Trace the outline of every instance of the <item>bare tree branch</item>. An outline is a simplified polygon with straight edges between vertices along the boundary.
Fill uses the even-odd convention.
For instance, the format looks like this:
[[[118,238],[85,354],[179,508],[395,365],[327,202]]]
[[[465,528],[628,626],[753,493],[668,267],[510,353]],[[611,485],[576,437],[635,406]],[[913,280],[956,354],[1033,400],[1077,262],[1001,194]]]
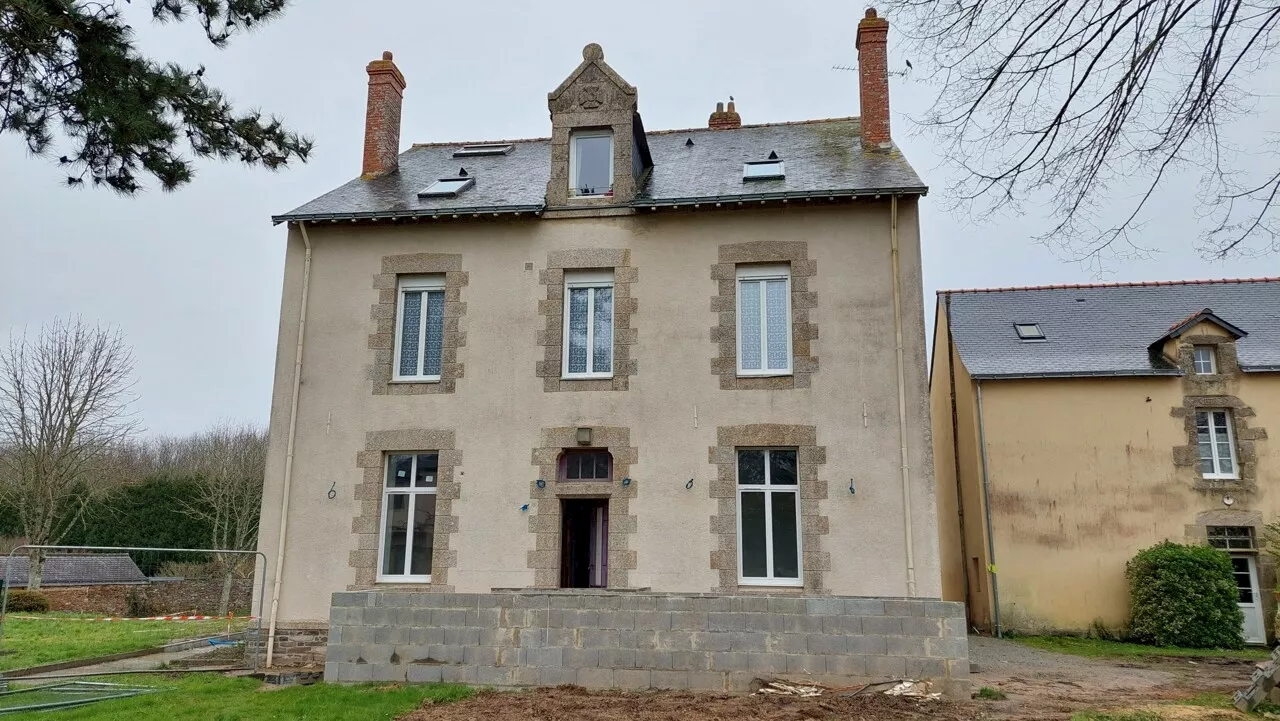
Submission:
[[[80,521],[88,497],[105,489],[118,450],[138,429],[129,407],[133,401],[133,355],[118,330],[87,326],[79,317],[47,324],[36,338],[13,335],[7,348],[0,351],[0,498],[16,509],[29,544],[56,544]],[[42,578],[43,553],[32,553],[29,589],[39,589]]]
[[[1278,0],[888,0],[894,23],[912,39],[913,49],[931,62],[939,99],[919,123],[964,174],[952,190],[961,204],[988,203],[996,209],[1046,201],[1054,224],[1040,239],[1076,260],[1096,261],[1106,253],[1143,252],[1160,240],[1141,241],[1139,235],[1151,199],[1165,191],[1173,173],[1190,170],[1200,174],[1199,205],[1211,228],[1199,239],[1202,253],[1212,256],[1280,250],[1280,154],[1262,138],[1255,147],[1235,148],[1224,142],[1221,129],[1256,105],[1245,80],[1276,61],[1280,13]],[[1240,169],[1245,157],[1266,157],[1267,169],[1258,178]],[[1112,200],[1127,195],[1116,220]]]

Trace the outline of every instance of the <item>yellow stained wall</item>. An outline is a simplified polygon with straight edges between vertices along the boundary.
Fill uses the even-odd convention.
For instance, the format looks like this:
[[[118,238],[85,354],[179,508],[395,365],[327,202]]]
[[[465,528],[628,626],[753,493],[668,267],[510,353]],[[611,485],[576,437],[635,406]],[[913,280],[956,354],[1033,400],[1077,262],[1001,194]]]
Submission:
[[[1188,444],[1182,419],[1171,416],[1172,409],[1183,405],[1183,379],[1178,377],[1008,380],[982,382],[983,410],[987,442],[990,495],[1003,627],[1007,630],[1085,630],[1096,620],[1112,628],[1127,623],[1129,598],[1124,565],[1137,551],[1166,539],[1187,542],[1186,529],[1202,511],[1224,511],[1221,492],[1194,491],[1187,468],[1175,468],[1172,448]],[[1233,512],[1261,512],[1267,523],[1280,516],[1280,446],[1264,439],[1257,442],[1257,492],[1236,492]],[[1280,430],[1280,374],[1243,374],[1233,382],[1233,393],[1257,414],[1248,419],[1249,427]],[[961,471],[966,489],[977,488],[980,480]],[[947,485],[939,473],[939,490]]]
[[[989,563],[985,533],[975,387],[956,349],[949,344],[949,318],[943,295],[937,305],[930,388],[935,471],[937,486],[940,556],[943,566],[943,600],[966,601],[970,625],[990,630],[993,610],[991,605]]]

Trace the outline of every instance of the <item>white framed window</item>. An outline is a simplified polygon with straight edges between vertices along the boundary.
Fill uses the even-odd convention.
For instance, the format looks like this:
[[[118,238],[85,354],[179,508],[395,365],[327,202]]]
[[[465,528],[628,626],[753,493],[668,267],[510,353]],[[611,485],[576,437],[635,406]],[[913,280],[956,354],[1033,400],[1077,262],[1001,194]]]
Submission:
[[[789,265],[744,265],[737,268],[738,376],[778,376],[792,374],[791,311]]]
[[[737,449],[737,502],[739,583],[746,585],[802,586],[801,563],[802,558],[797,453],[795,448],[765,448],[761,449]]]
[[[608,378],[613,377],[613,327],[614,323],[613,302],[614,275],[612,270],[602,271],[565,271],[562,377],[567,379]]]
[[[611,129],[578,131],[571,134],[570,143],[570,176],[569,181],[570,197],[592,197],[613,196],[613,137]]]
[[[436,516],[438,453],[433,452],[417,453],[396,453],[387,455],[379,545],[378,581],[411,582],[431,582],[433,544]]]
[[[445,284],[443,275],[401,276],[398,286],[394,372],[393,381],[436,381],[440,380],[443,341]]]
[[[1202,477],[1209,479],[1239,479],[1231,416],[1228,410],[1201,410],[1196,412],[1196,427]]]
[[[1218,372],[1217,368],[1216,347],[1209,345],[1197,345],[1193,347],[1194,370],[1196,374],[1203,375],[1215,374]]]

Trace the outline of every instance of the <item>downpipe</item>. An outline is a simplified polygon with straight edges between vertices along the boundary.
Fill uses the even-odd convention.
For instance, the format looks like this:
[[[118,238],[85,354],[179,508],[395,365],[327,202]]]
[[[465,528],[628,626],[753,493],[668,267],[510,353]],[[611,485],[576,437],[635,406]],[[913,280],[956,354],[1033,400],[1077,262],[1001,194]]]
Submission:
[[[294,457],[295,453],[297,418],[303,355],[312,254],[312,248],[306,228],[305,222],[298,222],[305,249],[303,274],[294,369],[286,456],[283,483],[277,551],[274,574],[265,665],[268,669],[272,666],[278,609],[282,586],[282,574],[284,562]]]
[[[900,280],[898,196],[893,194],[890,198],[891,242],[891,253],[897,383],[901,482],[904,507],[904,522],[907,588],[907,596],[912,597],[917,596],[914,556],[913,524],[910,485],[904,351]]]
[[[979,379],[976,383],[976,397],[982,478],[983,505],[989,565],[987,570],[992,591],[994,631],[997,638],[1002,638],[1001,614],[999,601],[998,578],[989,496],[988,455],[983,412],[982,383]]]

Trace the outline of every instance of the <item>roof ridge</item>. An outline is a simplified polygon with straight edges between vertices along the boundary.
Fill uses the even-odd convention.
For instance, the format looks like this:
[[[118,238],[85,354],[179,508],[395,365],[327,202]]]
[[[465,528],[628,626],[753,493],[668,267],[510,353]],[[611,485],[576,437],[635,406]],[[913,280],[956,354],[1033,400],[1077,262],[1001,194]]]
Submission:
[[[792,121],[783,121],[768,123],[744,124],[736,128],[721,129],[702,127],[646,131],[646,135],[658,135],[675,134],[704,131],[722,132],[728,130],[805,125],[839,122],[860,121],[860,116],[837,117]],[[514,143],[542,142],[549,141],[551,137],[536,137],[531,138],[465,141],[450,141],[426,143],[412,143],[409,149],[437,147],[448,147],[468,145]]]
[[[987,293],[1052,290],[1109,288],[1144,287],[1229,284],[1264,283],[1280,282],[1280,277],[1256,277],[1249,278],[1196,279],[1163,281],[1141,281],[1102,283],[1062,284],[981,288],[941,289],[936,291],[937,295],[960,293]]]

